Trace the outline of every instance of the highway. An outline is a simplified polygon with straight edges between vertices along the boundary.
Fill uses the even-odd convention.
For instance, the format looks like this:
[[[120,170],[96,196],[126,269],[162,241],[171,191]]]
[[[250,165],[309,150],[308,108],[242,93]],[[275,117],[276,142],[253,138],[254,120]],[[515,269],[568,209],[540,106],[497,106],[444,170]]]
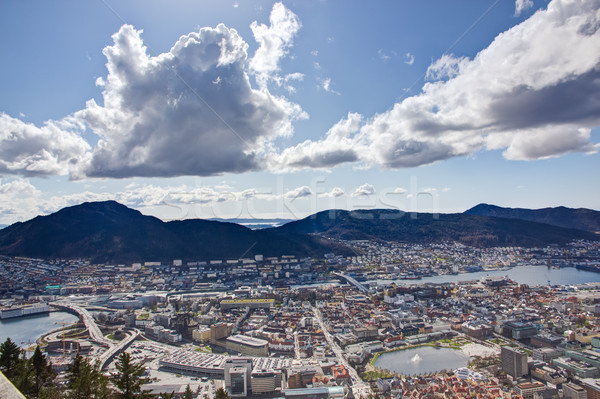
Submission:
[[[122,340],[117,344],[113,346],[102,354],[99,358],[100,364],[100,370],[104,369],[121,351],[125,349],[140,335],[140,330],[136,329],[128,333],[128,337]]]
[[[370,386],[362,380],[356,371],[348,362],[344,356],[343,350],[339,346],[334,340],[332,336],[328,331],[323,321],[321,313],[315,306],[312,307],[314,315],[318,322],[329,345],[337,357],[339,363],[343,365],[348,371],[352,381],[352,391],[355,398],[367,398],[374,393],[373,392]]]
[[[140,335],[140,331],[136,329],[132,332],[129,333],[128,337],[119,342],[118,343],[104,336],[103,334],[90,313],[85,308],[71,303],[61,302],[53,302],[52,305],[59,308],[71,310],[79,315],[90,335],[90,340],[107,348],[107,350],[99,357],[101,369],[104,369],[114,358],[117,355],[126,348]]]

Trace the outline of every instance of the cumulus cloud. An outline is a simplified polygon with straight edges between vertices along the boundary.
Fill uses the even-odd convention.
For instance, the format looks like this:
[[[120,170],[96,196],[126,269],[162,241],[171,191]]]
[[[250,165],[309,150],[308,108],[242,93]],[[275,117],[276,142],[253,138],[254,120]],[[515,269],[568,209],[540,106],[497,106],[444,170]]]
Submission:
[[[307,197],[312,195],[313,194],[311,189],[307,186],[302,186],[289,191],[287,191],[284,195],[284,197],[288,199],[294,199]]]
[[[269,169],[284,172],[295,169],[312,168],[325,169],[345,163],[352,163],[359,160],[359,155],[353,147],[356,145],[356,139],[352,136],[359,131],[362,118],[358,113],[349,113],[347,117],[341,120],[330,129],[323,140],[317,141],[307,140],[295,146],[286,148],[279,154],[271,154],[268,160]]]
[[[270,16],[270,27],[264,24],[260,24],[256,21],[251,24],[251,29],[256,41],[259,46],[254,56],[249,61],[250,71],[256,75],[257,81],[261,87],[266,87],[268,81],[274,77],[280,69],[279,62],[287,54],[295,36],[301,27],[301,23],[297,16],[280,2],[274,4]]]
[[[292,131],[292,119],[303,116],[301,109],[283,98],[273,96],[266,90],[256,90],[251,87],[244,68],[247,58],[247,45],[234,29],[230,29],[221,24],[214,28],[205,28],[181,37],[169,52],[153,57],[148,55],[139,31],[126,24],[113,37],[114,45],[105,48],[108,72],[103,93],[104,102],[102,106],[90,99],[86,108],[77,114],[101,138],[92,153],[87,167],[81,173],[93,177],[108,177],[201,175],[206,176],[229,172],[238,173],[262,168],[258,156],[268,141],[279,135],[290,135]]]
[[[389,168],[404,168],[428,164],[454,157],[468,155],[483,149],[502,150],[506,159],[530,160],[554,157],[573,152],[595,153],[600,145],[590,142],[590,130],[600,124],[600,14],[598,2],[593,0],[553,0],[545,10],[538,11],[528,19],[497,36],[491,44],[472,59],[446,54],[433,62],[426,72],[427,81],[420,93],[395,104],[387,111],[352,127],[352,131],[341,139],[328,133],[323,139],[305,142],[284,150],[280,159],[292,167],[320,166],[334,167],[336,158],[340,163],[357,162]],[[360,115],[354,115],[353,120],[360,120]]]
[[[27,176],[45,176],[59,174],[66,174],[69,169],[81,162],[85,154],[91,147],[80,135],[85,128],[72,117],[66,118],[62,121],[47,121],[40,127],[22,121],[0,112],[0,174],[11,174]]]
[[[366,183],[357,188],[353,193],[352,196],[356,197],[363,196],[367,196],[375,194],[375,189],[373,185]]]
[[[31,196],[36,195],[40,192],[38,189],[30,183],[28,179],[17,178],[17,179],[12,180],[5,182],[0,181],[0,195],[27,195]]]
[[[317,196],[321,197],[325,197],[334,198],[340,197],[345,195],[345,193],[343,189],[339,187],[334,187],[331,191],[327,192],[321,193]]]
[[[408,51],[405,55],[404,60],[405,64],[410,65],[414,64],[415,59],[414,55],[409,52]]]
[[[30,176],[70,174],[72,178],[99,177],[121,178],[138,176],[166,177],[186,175],[206,176],[259,170],[264,167],[262,156],[275,138],[293,134],[293,120],[306,118],[307,114],[297,105],[283,97],[272,95],[266,87],[254,88],[250,85],[249,71],[259,78],[276,76],[279,70],[278,62],[286,54],[300,25],[298,18],[278,2],[273,8],[269,26],[254,23],[251,27],[260,46],[254,57],[248,61],[247,44],[236,31],[221,24],[214,28],[203,28],[181,37],[168,52],[154,56],[149,55],[141,36],[142,32],[124,24],[113,37],[114,44],[105,48],[103,52],[107,59],[107,76],[96,78],[96,84],[103,88],[101,104],[89,99],[85,108],[60,121],[48,121],[41,128],[0,113],[0,173]],[[290,92],[294,91],[293,83],[302,80],[303,74],[293,73],[277,79]],[[94,149],[80,136],[86,129],[100,137]]]
[[[534,5],[532,0],[516,0],[515,3],[515,16],[520,16],[520,14],[524,11],[533,7]]]

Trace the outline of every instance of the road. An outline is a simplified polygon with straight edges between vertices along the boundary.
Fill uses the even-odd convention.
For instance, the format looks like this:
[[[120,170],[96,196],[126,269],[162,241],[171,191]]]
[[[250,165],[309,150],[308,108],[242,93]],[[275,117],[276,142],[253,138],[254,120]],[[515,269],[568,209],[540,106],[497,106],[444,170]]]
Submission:
[[[51,305],[61,308],[66,308],[71,310],[75,312],[80,316],[90,335],[90,339],[95,342],[101,345],[111,347],[114,345],[114,342],[104,336],[90,313],[84,308],[80,306],[69,303],[63,302],[55,302]]]
[[[344,366],[348,371],[352,381],[352,390],[355,398],[366,398],[373,394],[373,392],[368,384],[363,381],[355,370],[347,361],[342,350],[334,340],[332,336],[328,331],[322,318],[321,312],[316,307],[312,306],[313,312],[330,347],[336,355],[338,362]]]
[[[140,335],[140,331],[136,329],[128,334],[128,337],[119,342],[116,342],[104,336],[103,334],[90,313],[85,308],[71,303],[61,302],[55,302],[51,304],[57,308],[69,309],[79,315],[87,329],[91,340],[107,348],[107,350],[99,357],[101,369],[105,368],[114,358],[118,354],[127,347]]]
[[[140,336],[140,331],[137,329],[129,332],[128,337],[122,340],[118,344],[114,345],[102,354],[99,358],[100,364],[100,370],[104,369],[120,352],[128,347],[134,340]]]

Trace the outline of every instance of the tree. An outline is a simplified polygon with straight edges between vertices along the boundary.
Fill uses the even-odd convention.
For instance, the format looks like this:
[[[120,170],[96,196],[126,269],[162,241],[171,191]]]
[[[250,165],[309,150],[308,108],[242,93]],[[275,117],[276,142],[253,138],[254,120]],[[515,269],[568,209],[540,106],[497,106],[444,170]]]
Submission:
[[[123,352],[119,357],[117,361],[116,366],[118,372],[112,376],[111,380],[118,390],[117,397],[122,399],[145,398],[150,398],[149,391],[142,390],[142,385],[150,381],[149,379],[141,377],[145,371],[143,364],[139,363],[133,363],[130,354],[127,352]]]
[[[160,399],[173,399],[174,397],[174,391],[170,393],[160,393]]]
[[[36,346],[35,352],[29,361],[31,365],[31,371],[33,375],[33,396],[38,397],[40,392],[43,387],[47,387],[52,385],[56,375],[51,366],[47,361],[46,357],[40,350],[39,346]]]
[[[67,397],[71,399],[85,399],[90,398],[99,399],[111,397],[112,391],[108,385],[108,377],[101,372],[98,362],[92,364],[90,360],[77,354],[73,362],[68,369],[68,376],[69,380],[68,385],[68,392]]]
[[[0,345],[0,369],[8,379],[12,381],[15,376],[17,365],[19,363],[20,357],[23,351],[20,347],[15,344],[10,338],[7,338],[5,342]]]
[[[193,399],[193,391],[191,389],[189,383],[186,387],[184,394],[184,399]]]
[[[228,394],[223,388],[220,388],[216,390],[215,395],[215,399],[230,399],[229,395]]]

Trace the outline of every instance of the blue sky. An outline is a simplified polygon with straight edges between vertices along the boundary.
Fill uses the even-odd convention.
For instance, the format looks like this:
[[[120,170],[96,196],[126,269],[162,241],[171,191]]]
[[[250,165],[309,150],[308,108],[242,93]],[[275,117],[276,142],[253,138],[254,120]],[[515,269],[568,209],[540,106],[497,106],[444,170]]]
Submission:
[[[423,2],[293,1],[126,1],[105,0],[88,2],[5,1],[0,6],[0,50],[4,56],[0,84],[0,223],[10,223],[86,201],[113,199],[164,219],[192,217],[300,217],[332,207],[349,209],[391,207],[407,210],[461,212],[483,201],[503,206],[538,208],[559,205],[600,209],[598,141],[600,137],[600,7],[596,0]]]

